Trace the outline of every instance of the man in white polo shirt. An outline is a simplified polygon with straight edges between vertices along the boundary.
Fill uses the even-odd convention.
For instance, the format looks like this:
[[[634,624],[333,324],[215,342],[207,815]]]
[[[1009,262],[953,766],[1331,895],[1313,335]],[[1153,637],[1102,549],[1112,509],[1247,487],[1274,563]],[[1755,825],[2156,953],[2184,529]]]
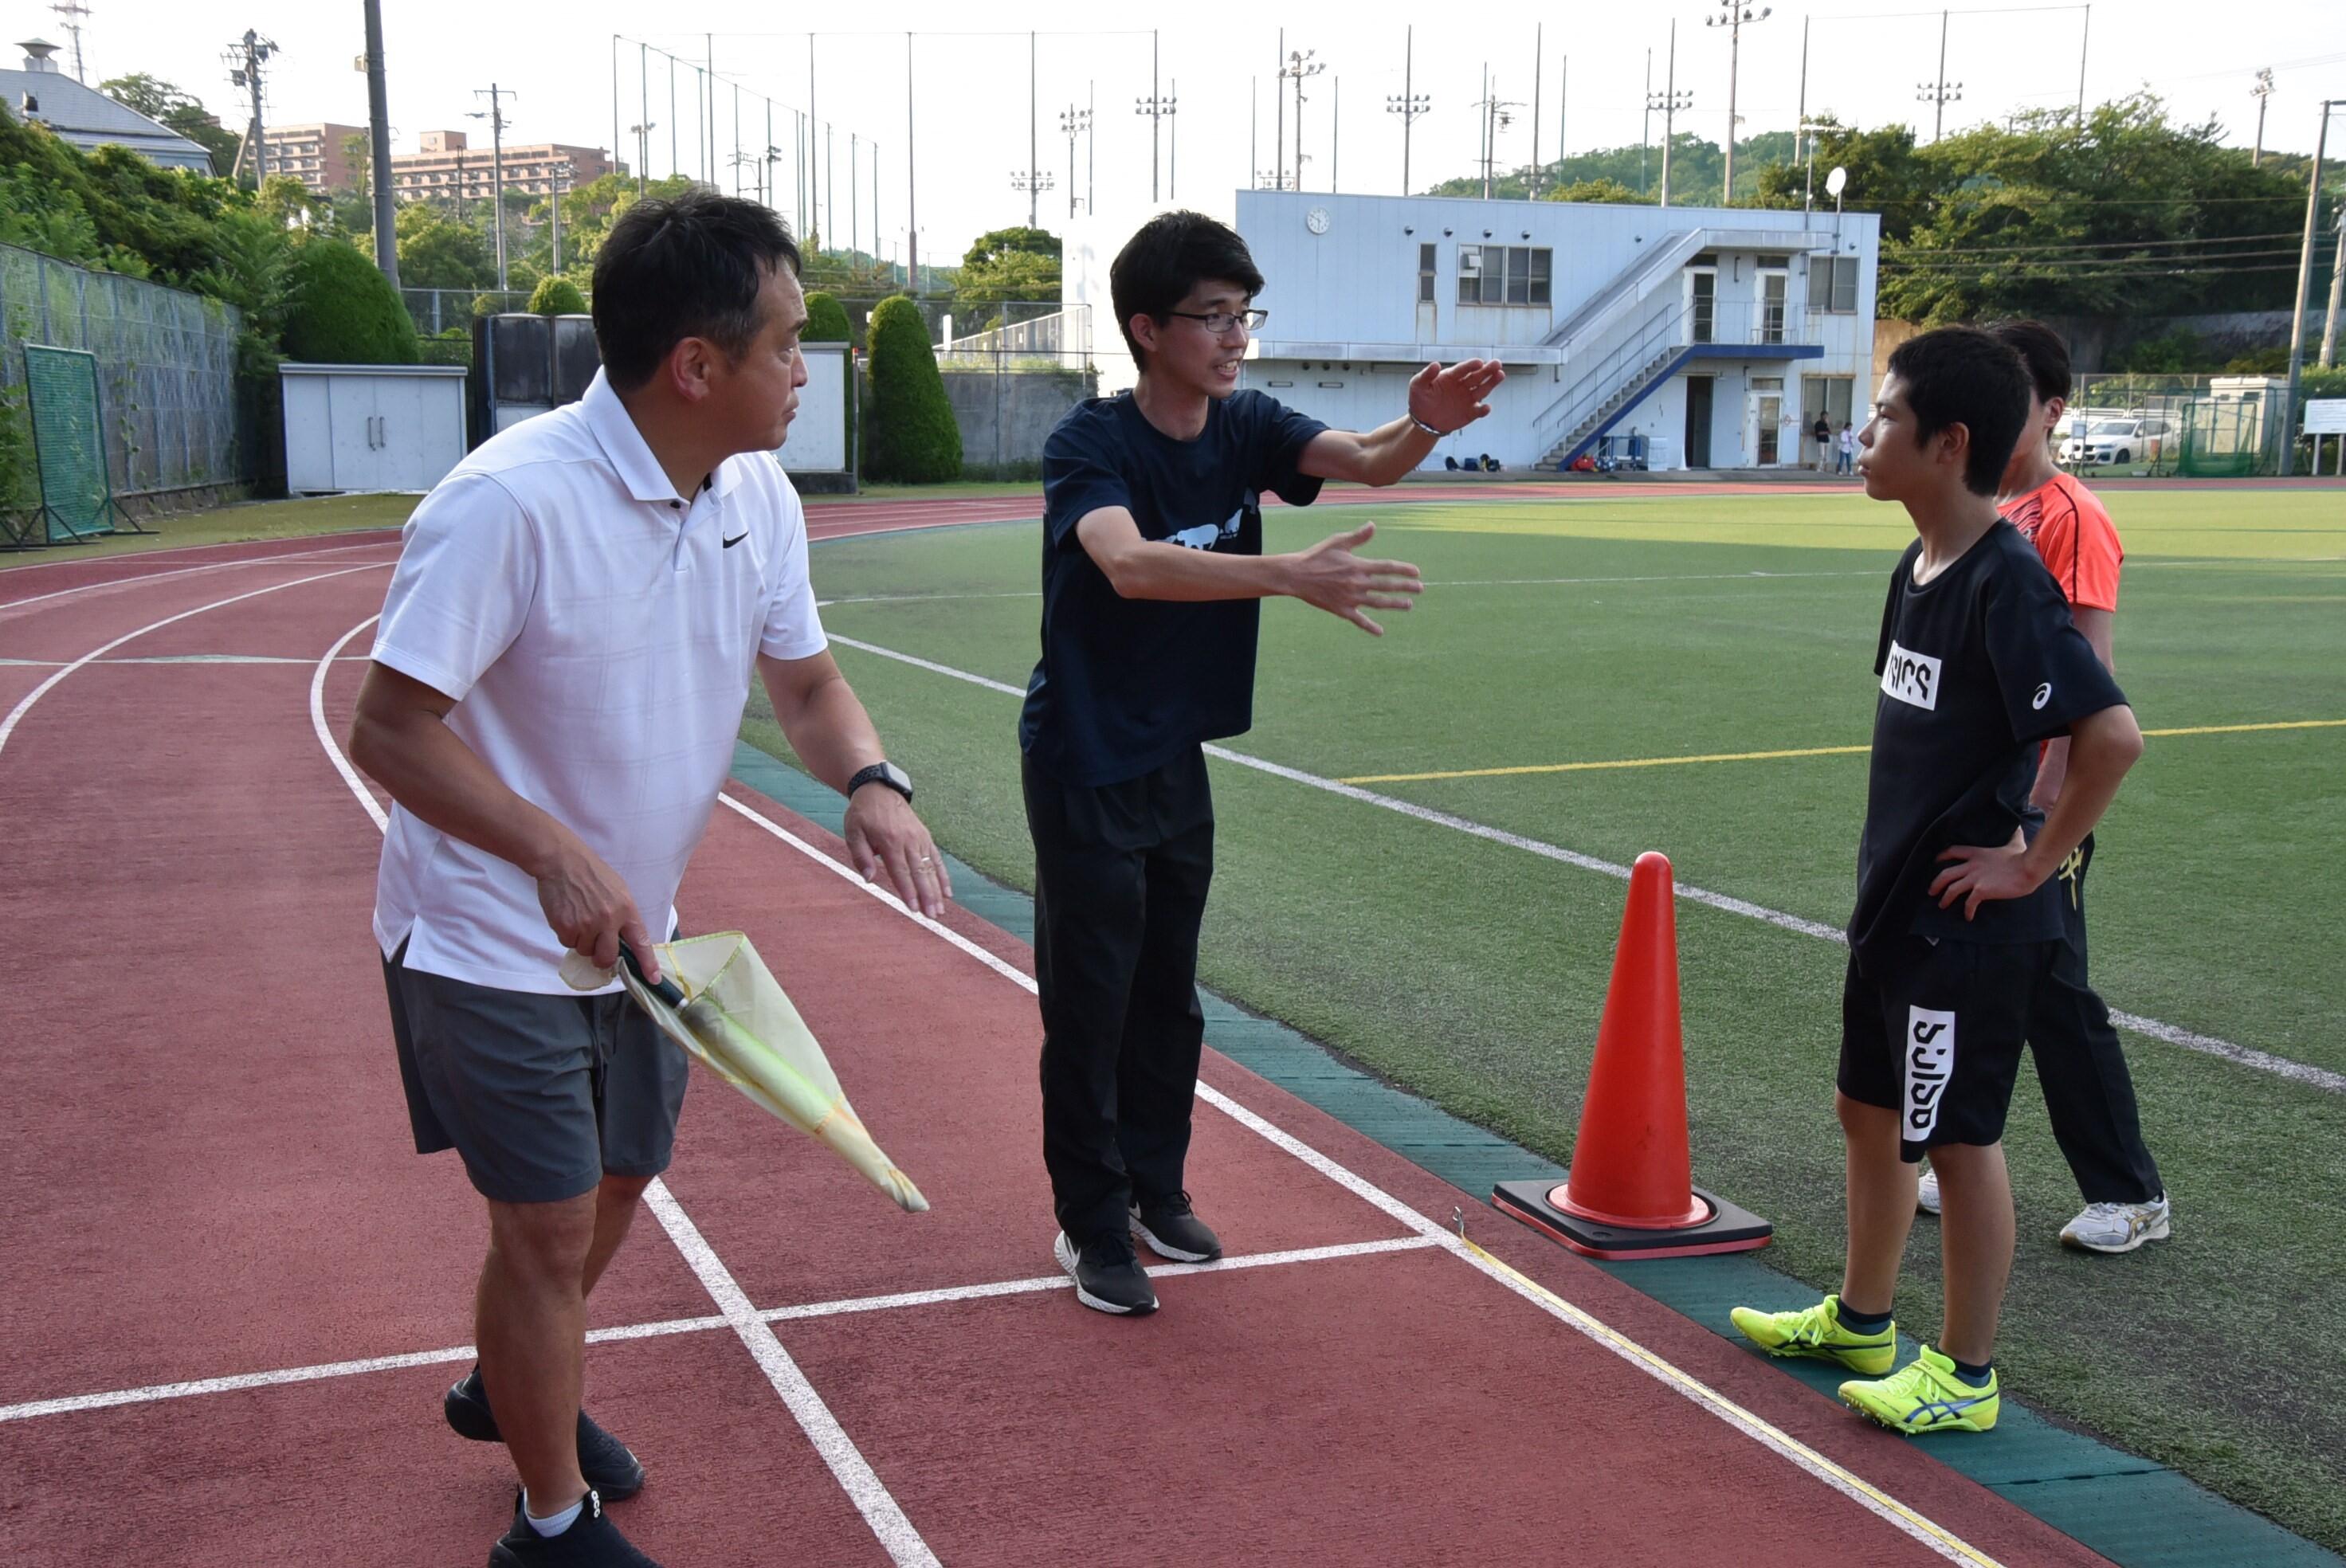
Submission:
[[[488,1207],[491,1240],[475,1301],[480,1362],[444,1401],[448,1422],[464,1436],[506,1442],[525,1491],[490,1564],[647,1565],[601,1511],[643,1481],[636,1458],[580,1410],[586,1298],[626,1234],[643,1187],[668,1165],[686,1082],[686,1060],[616,988],[579,997],[556,972],[572,950],[612,966],[625,942],[657,979],[652,941],[674,929],[673,896],[727,774],[753,672],[808,770],[850,796],[843,835],[861,871],[933,915],[951,894],[940,860],[869,719],[828,653],[811,586],[801,502],[775,460],[806,377],[797,341],[806,319],[795,245],[764,207],[701,191],[634,206],[615,223],[596,263],[593,313],[604,367],[583,399],[486,442],[425,498],[409,522],[352,728],[351,756],[393,797],[373,915],[413,1129],[420,1153],[454,1147]]]

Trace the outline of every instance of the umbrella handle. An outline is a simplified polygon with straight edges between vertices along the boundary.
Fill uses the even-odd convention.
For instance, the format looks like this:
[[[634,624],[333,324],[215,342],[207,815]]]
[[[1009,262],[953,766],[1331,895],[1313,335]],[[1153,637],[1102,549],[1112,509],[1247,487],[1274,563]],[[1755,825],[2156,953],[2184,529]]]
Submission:
[[[664,977],[656,984],[648,980],[638,957],[627,943],[623,941],[619,944],[620,960],[637,980],[669,1006],[680,1010],[688,1000],[683,991],[673,980]]]

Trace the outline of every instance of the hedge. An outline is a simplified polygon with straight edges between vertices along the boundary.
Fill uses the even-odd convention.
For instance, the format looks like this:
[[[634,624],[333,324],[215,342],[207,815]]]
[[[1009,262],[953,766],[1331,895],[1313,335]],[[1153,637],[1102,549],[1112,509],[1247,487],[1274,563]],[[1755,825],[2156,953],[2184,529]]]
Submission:
[[[374,264],[346,241],[319,238],[297,246],[288,275],[288,312],[282,344],[289,359],[313,363],[385,364],[419,362],[416,328],[398,295]]]
[[[961,438],[930,343],[924,317],[914,300],[900,294],[879,303],[866,325],[872,405],[864,452],[864,475],[871,480],[903,483],[943,483],[959,477],[963,458]]]

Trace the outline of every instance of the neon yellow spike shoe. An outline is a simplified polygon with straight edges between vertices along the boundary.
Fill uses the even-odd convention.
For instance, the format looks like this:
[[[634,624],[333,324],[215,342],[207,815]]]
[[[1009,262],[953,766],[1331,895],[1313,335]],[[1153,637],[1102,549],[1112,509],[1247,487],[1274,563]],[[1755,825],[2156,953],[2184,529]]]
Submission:
[[[1862,1335],[1842,1328],[1839,1319],[1840,1298],[1829,1293],[1819,1305],[1796,1311],[1767,1313],[1741,1307],[1731,1309],[1731,1319],[1739,1330],[1774,1357],[1810,1357],[1831,1361],[1858,1373],[1876,1377],[1888,1373],[1895,1363],[1896,1340],[1894,1321],[1875,1333]]]
[[[1843,1402],[1877,1423],[1911,1436],[1943,1431],[1987,1431],[1995,1425],[2000,1412],[2000,1384],[1993,1368],[1984,1388],[1968,1384],[1956,1376],[1952,1359],[1927,1345],[1923,1345],[1915,1360],[1893,1374],[1875,1380],[1843,1382],[1839,1390]]]

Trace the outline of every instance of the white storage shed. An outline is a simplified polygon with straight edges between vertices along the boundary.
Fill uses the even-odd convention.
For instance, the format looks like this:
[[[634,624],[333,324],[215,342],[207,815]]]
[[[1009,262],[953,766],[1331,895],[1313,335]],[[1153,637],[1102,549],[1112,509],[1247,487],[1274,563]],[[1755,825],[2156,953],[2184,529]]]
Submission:
[[[333,365],[289,362],[280,366],[289,494],[301,494],[342,492],[425,492],[451,471],[466,454],[464,367],[434,365]]]

